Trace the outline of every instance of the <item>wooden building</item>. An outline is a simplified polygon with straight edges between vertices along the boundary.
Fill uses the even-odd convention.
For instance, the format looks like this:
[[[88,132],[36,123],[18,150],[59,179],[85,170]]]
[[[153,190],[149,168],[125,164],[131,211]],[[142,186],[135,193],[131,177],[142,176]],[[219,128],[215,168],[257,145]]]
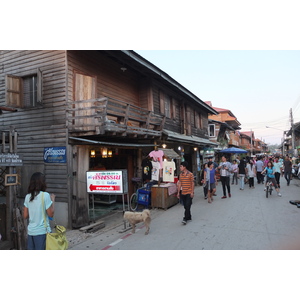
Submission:
[[[0,106],[5,108],[0,117],[0,125],[3,130],[13,127],[18,133],[18,152],[23,158],[23,165],[20,171],[21,185],[17,192],[21,204],[25,196],[30,176],[37,171],[45,173],[49,192],[56,194],[56,221],[70,228],[76,228],[89,224],[89,198],[86,185],[86,171],[93,169],[127,169],[128,178],[141,176],[141,161],[149,152],[163,144],[169,149],[179,152],[190,164],[191,171],[196,171],[197,152],[204,147],[215,144],[208,139],[208,114],[217,114],[216,111],[160,69],[133,51],[111,51],[107,50],[79,51],[55,51],[19,51],[0,51]],[[133,187],[129,179],[129,193],[133,192]],[[177,150],[181,146],[181,153]]]

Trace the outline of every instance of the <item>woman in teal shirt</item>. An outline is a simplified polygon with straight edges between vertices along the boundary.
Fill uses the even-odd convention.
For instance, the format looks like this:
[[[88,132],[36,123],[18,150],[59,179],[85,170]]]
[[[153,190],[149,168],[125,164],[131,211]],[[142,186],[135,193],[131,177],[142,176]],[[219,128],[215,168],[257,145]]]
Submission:
[[[29,218],[28,233],[27,250],[45,250],[46,246],[46,233],[51,231],[49,223],[49,218],[46,218],[46,227],[44,221],[44,215],[46,214],[52,218],[54,214],[54,207],[55,195],[46,192],[46,187],[45,177],[43,173],[37,172],[31,176],[30,183],[28,189],[28,193],[25,198],[24,205],[23,215],[24,219]]]
[[[267,185],[267,182],[272,182],[273,186],[274,184],[275,189],[277,192],[278,196],[283,196],[280,193],[280,191],[275,178],[275,171],[276,171],[272,162],[270,160],[267,164],[267,167],[263,170],[262,174],[266,173],[267,177],[266,183]],[[266,191],[266,188],[265,189]]]

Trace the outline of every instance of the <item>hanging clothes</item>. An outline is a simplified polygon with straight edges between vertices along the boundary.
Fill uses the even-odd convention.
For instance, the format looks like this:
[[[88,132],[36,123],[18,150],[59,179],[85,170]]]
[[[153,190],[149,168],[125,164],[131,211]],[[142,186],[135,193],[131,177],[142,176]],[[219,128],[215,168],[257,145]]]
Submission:
[[[152,165],[151,160],[150,160],[147,158],[142,161],[142,177],[143,181],[147,181],[151,180],[152,170]]]
[[[160,173],[160,163],[158,162],[153,161],[151,162],[152,164],[152,169],[151,176],[151,180],[155,181],[159,181]]]
[[[165,161],[167,160],[163,161],[163,181],[166,182],[174,182],[174,171],[176,170],[176,166],[174,161]]]
[[[160,169],[164,168],[163,167],[163,160],[164,152],[161,150],[154,150],[149,153],[149,157],[150,157],[154,160],[152,161],[159,162],[160,164]]]

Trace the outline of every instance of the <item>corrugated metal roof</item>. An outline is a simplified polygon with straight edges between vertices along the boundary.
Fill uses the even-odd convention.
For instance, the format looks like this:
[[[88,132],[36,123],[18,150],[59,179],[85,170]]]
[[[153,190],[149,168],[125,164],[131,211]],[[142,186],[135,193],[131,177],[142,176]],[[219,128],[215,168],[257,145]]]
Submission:
[[[109,142],[103,141],[99,141],[87,139],[75,137],[69,137],[69,139],[75,140],[90,144],[111,145],[109,146],[131,147],[151,147],[158,146],[155,144],[143,144],[127,143]]]
[[[166,136],[167,134],[167,140],[171,140],[175,141],[184,142],[193,145],[209,145],[218,146],[218,144],[210,141],[210,140],[193,136],[189,136],[177,133],[167,130],[163,130],[163,132]]]
[[[165,156],[170,159],[180,159],[180,155],[178,154],[172,149],[158,148],[158,150],[162,150],[164,152],[164,156]]]

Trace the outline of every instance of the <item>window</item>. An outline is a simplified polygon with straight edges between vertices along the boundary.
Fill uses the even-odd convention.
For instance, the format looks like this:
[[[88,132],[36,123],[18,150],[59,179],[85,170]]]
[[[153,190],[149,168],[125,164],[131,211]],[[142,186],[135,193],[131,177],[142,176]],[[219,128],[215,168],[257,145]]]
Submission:
[[[161,91],[160,92],[160,110],[161,114],[165,115],[167,118],[171,118],[171,97],[165,94]]]
[[[215,137],[215,124],[209,124],[209,128],[208,126],[209,132],[209,137]]]
[[[202,129],[203,129],[203,118],[201,113],[199,113],[199,128]]]
[[[166,94],[164,103],[165,105],[165,115],[167,118],[171,118],[171,100],[169,96],[167,95]]]
[[[8,106],[15,107],[20,107],[24,108],[35,107],[41,104],[42,98],[42,84],[41,79],[42,77],[40,72],[36,72],[38,73],[22,77],[9,75],[6,75],[6,102]]]

